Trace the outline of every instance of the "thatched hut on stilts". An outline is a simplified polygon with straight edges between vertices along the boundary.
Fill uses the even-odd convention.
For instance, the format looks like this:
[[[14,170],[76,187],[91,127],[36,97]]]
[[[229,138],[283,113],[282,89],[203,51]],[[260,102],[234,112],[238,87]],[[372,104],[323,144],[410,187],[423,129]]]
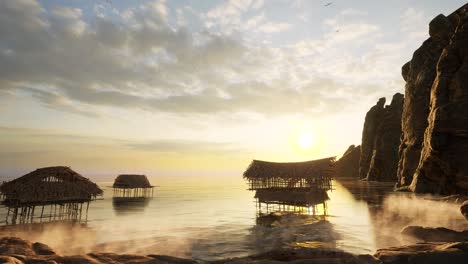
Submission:
[[[27,223],[32,223],[37,219],[41,222],[44,220],[76,220],[81,221],[84,208],[87,218],[89,202],[94,200],[104,192],[93,182],[74,171],[69,167],[61,166],[47,167],[38,169],[14,180],[3,183],[0,187],[0,191],[3,198],[3,203],[7,208],[6,224]]]
[[[250,190],[256,191],[255,197],[258,210],[261,214],[262,204],[266,204],[267,212],[273,209],[271,205],[282,211],[305,211],[315,214],[317,204],[323,204],[324,213],[326,214],[326,205],[325,201],[329,199],[327,193],[327,191],[332,189],[332,181],[335,156],[322,159],[300,162],[288,162],[284,163],[253,160],[243,175],[248,182]]]
[[[113,184],[113,191],[114,197],[131,198],[141,198],[153,196],[153,191],[155,186],[151,185],[148,179],[145,175],[127,174],[120,174],[115,180]]]

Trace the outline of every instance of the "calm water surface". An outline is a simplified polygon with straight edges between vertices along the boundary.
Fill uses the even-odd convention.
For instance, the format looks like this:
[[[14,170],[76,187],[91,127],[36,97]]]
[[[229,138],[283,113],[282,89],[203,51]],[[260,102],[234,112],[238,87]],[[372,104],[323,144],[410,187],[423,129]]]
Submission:
[[[105,191],[104,199],[93,202],[90,206],[87,224],[73,225],[62,223],[24,227],[3,227],[2,235],[15,235],[35,241],[40,241],[50,245],[63,254],[75,254],[96,251],[148,254],[163,254],[207,260],[243,256],[281,247],[297,246],[308,247],[334,247],[355,253],[373,253],[377,248],[402,243],[395,234],[405,225],[417,220],[415,214],[421,217],[430,217],[435,219],[425,225],[444,226],[459,229],[464,228],[455,213],[457,209],[428,200],[422,203],[405,194],[389,194],[392,188],[390,184],[376,184],[346,180],[334,183],[335,189],[329,193],[328,209],[327,216],[288,215],[267,225],[257,218],[257,213],[253,197],[254,193],[246,190],[248,185],[241,179],[230,177],[218,177],[198,179],[193,177],[188,177],[175,180],[151,179],[155,185],[161,185],[155,190],[154,197],[143,202],[122,205],[113,203],[112,196],[111,182],[97,182]],[[435,218],[430,214],[446,214],[447,212],[453,214],[453,219]],[[435,203],[437,208],[428,211],[424,206],[434,208]],[[1,218],[6,214],[3,208]]]

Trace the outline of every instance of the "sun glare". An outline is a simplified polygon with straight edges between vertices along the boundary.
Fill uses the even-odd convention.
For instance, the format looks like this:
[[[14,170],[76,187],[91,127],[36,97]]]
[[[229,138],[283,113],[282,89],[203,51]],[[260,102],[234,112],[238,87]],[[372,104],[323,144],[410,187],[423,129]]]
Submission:
[[[303,150],[308,150],[312,148],[315,142],[315,139],[313,134],[309,131],[302,131],[298,136],[297,143],[299,147]]]
[[[307,122],[309,123],[297,123],[293,125],[290,131],[289,138],[289,143],[293,152],[297,159],[310,159],[315,156],[319,154],[324,143],[323,144],[324,137],[319,124],[313,123]]]

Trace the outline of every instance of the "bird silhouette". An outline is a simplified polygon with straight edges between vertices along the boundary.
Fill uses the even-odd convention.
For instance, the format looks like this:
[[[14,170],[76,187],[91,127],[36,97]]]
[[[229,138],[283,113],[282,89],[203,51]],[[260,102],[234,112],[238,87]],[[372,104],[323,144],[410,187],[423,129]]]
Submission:
[[[331,5],[332,5],[333,2],[329,2],[327,3],[323,6],[327,7]]]

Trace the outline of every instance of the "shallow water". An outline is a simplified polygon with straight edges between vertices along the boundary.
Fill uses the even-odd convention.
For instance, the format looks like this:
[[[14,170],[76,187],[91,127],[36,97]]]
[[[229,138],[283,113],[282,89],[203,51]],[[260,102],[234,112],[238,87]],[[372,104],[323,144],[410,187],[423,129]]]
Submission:
[[[397,245],[404,242],[398,234],[402,227],[409,224],[418,224],[428,226],[444,226],[456,229],[467,228],[456,206],[434,201],[408,194],[391,194],[392,185],[344,180],[334,183],[334,190],[329,192],[330,199],[327,203],[327,216],[323,216],[323,210],[318,212],[319,216],[297,215],[289,214],[267,225],[261,224],[263,219],[258,219],[253,192],[247,191],[247,185],[239,177],[216,177],[163,179],[153,180],[153,184],[162,185],[155,190],[154,197],[145,201],[127,204],[115,203],[112,198],[111,182],[97,182],[105,191],[104,199],[93,202],[90,206],[86,224],[74,225],[63,223],[29,226],[25,229],[7,227],[3,227],[2,235],[15,235],[35,241],[40,241],[50,245],[62,254],[77,254],[95,251],[147,254],[162,254],[208,260],[249,255],[281,247],[299,246],[306,247],[334,247],[354,253],[373,253],[377,248]],[[3,208],[0,217],[5,217]]]

